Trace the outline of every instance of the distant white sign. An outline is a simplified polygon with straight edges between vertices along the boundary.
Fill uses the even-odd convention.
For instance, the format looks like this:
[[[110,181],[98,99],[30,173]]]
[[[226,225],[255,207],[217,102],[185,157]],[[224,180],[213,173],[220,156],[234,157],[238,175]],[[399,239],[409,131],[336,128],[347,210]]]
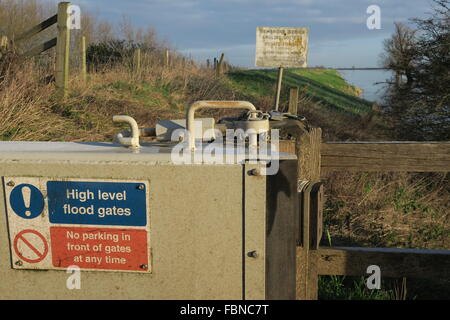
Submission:
[[[256,36],[256,67],[292,67],[301,68],[307,66],[308,36],[308,28],[295,28],[273,27],[257,27]]]

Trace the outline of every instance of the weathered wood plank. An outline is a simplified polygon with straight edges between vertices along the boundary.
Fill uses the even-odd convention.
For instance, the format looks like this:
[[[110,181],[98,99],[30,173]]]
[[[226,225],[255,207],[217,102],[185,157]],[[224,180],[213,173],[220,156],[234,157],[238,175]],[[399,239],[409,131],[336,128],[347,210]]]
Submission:
[[[297,87],[293,87],[295,88],[290,88],[289,103],[288,109],[288,113],[295,115],[297,115],[298,111],[298,106],[299,88]]]
[[[428,172],[450,171],[450,142],[330,142],[321,144],[322,168],[323,171],[379,171]]]
[[[311,251],[311,254],[317,255],[317,266],[319,275],[339,275],[360,276],[367,275],[366,271],[368,266],[373,265],[378,265],[381,270],[381,277],[390,277],[430,278],[437,279],[450,278],[450,251],[437,250],[397,249],[361,248],[351,248],[342,247],[338,248],[322,248],[316,251]],[[301,256],[304,250],[301,248],[297,248],[297,254]]]
[[[315,248],[311,247],[310,235],[311,227],[311,202],[310,193],[315,185],[320,181],[320,172],[321,128],[312,128],[308,134],[304,133],[297,138],[296,153],[298,157],[298,184],[303,187],[299,191],[301,214],[300,220],[301,224],[301,244],[304,250],[303,256],[297,256],[297,288],[296,293],[297,299],[304,300],[316,300],[318,296],[318,277],[316,265],[316,256],[310,254],[310,250]],[[313,219],[316,223],[318,219]]]
[[[299,153],[299,180],[306,180],[310,181],[314,183],[320,181],[321,167],[321,136],[322,132],[321,128],[312,128],[309,134],[305,134],[301,135],[299,142]]]
[[[418,172],[437,172],[441,171],[445,172],[450,171],[450,142],[329,142],[321,144],[321,167],[323,172],[330,171],[388,171],[397,172],[401,171]],[[280,151],[290,153],[295,153],[294,141],[280,141]]]
[[[295,145],[295,141],[293,140],[280,140],[279,143],[279,151],[282,152],[286,153],[295,154],[296,152]]]
[[[56,46],[57,40],[58,39],[54,38],[50,40],[33,48],[22,55],[24,57],[32,57],[40,54],[41,53],[46,51]]]
[[[33,36],[46,29],[57,22],[57,15],[55,15],[51,17],[32,28],[26,31],[15,38],[14,41],[17,42],[22,41],[28,39]]]

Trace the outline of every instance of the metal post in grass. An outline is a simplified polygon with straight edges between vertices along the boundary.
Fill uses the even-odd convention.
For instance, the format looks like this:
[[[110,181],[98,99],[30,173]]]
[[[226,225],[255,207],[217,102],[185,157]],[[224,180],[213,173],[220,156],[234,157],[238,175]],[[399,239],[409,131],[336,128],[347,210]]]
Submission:
[[[279,107],[280,96],[281,92],[282,80],[284,67],[279,67],[278,71],[277,84],[276,90],[275,105],[275,110],[278,111]]]
[[[86,47],[86,38],[87,37],[83,36],[81,38],[81,64],[82,78],[84,83],[86,84],[87,82],[87,74]]]
[[[63,99],[67,97],[68,90],[69,84],[69,68],[70,46],[69,12],[70,2],[62,2],[58,4],[57,25],[57,31],[58,31],[56,47],[56,64],[55,77],[58,96]]]

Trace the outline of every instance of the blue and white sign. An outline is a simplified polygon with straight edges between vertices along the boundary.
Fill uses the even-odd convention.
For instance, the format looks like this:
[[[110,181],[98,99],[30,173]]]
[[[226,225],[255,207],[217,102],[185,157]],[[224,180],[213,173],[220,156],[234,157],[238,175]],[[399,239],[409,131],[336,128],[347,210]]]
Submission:
[[[146,183],[110,182],[63,181],[62,181],[47,181],[48,210],[50,223],[65,224],[102,225],[129,226],[147,226],[147,205],[146,201],[147,187]]]
[[[30,184],[21,184],[13,188],[10,194],[9,199],[10,205],[15,214],[22,218],[27,219],[33,219],[39,216],[42,212],[45,204],[43,196],[39,189],[34,186]]]

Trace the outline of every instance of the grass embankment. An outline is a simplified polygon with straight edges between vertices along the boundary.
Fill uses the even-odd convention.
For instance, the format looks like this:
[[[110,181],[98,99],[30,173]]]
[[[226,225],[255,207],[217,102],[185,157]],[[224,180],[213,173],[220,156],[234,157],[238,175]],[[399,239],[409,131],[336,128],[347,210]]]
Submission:
[[[302,93],[308,96],[314,104],[320,104],[320,108],[326,108],[330,111],[339,112],[356,115],[362,115],[371,110],[371,103],[356,96],[358,92],[358,89],[350,85],[334,70],[312,70],[288,69],[284,71],[283,80],[284,89],[283,93],[284,103],[288,100],[288,87],[298,87],[302,89]],[[273,87],[277,79],[277,70],[248,70],[232,72],[228,75],[235,83],[237,88],[255,96],[264,96],[273,91]]]
[[[366,140],[387,139],[386,126],[383,122],[372,110],[372,103],[359,97],[361,90],[347,83],[337,71],[325,69],[310,70],[302,69],[286,69],[284,72],[280,106],[281,111],[287,111],[289,98],[289,88],[298,87],[300,91],[298,109],[300,114],[304,115],[313,125],[323,128],[323,136],[325,141]],[[231,87],[247,95],[252,99],[258,102],[258,106],[264,109],[273,108],[275,87],[277,76],[277,70],[263,69],[265,70],[242,70],[228,73],[228,77],[231,81]]]
[[[49,73],[38,69],[31,64],[23,64],[11,71],[0,82],[0,140],[104,141],[110,141],[120,129],[112,124],[112,115],[125,114],[135,117],[140,126],[153,126],[158,119],[183,118],[186,106],[194,101],[210,99],[225,100],[249,100],[262,110],[272,109],[277,70],[238,70],[216,79],[212,71],[192,65],[178,65],[169,69],[156,65],[145,68],[138,75],[121,66],[90,74],[88,85],[83,84],[73,71],[70,95],[63,104],[54,98],[54,83],[43,81]],[[330,235],[334,245],[346,245],[388,247],[405,247],[450,249],[449,189],[448,176],[444,174],[417,174],[335,173],[325,178],[326,193],[325,230]],[[371,103],[359,98],[357,89],[347,84],[335,70],[285,70],[281,102],[282,111],[287,109],[289,87],[300,87],[299,113],[307,117],[311,124],[322,127],[324,141],[390,139],[384,121],[371,111]],[[352,289],[352,282],[347,279],[333,277],[321,279],[321,298],[382,298],[393,297],[392,292],[369,293],[361,288],[361,281],[357,281],[356,289]],[[408,297],[426,298],[435,293],[442,298],[443,290],[427,290],[417,293],[408,280]],[[217,116],[224,115],[221,111],[207,114]],[[437,288],[435,283],[430,288]]]

